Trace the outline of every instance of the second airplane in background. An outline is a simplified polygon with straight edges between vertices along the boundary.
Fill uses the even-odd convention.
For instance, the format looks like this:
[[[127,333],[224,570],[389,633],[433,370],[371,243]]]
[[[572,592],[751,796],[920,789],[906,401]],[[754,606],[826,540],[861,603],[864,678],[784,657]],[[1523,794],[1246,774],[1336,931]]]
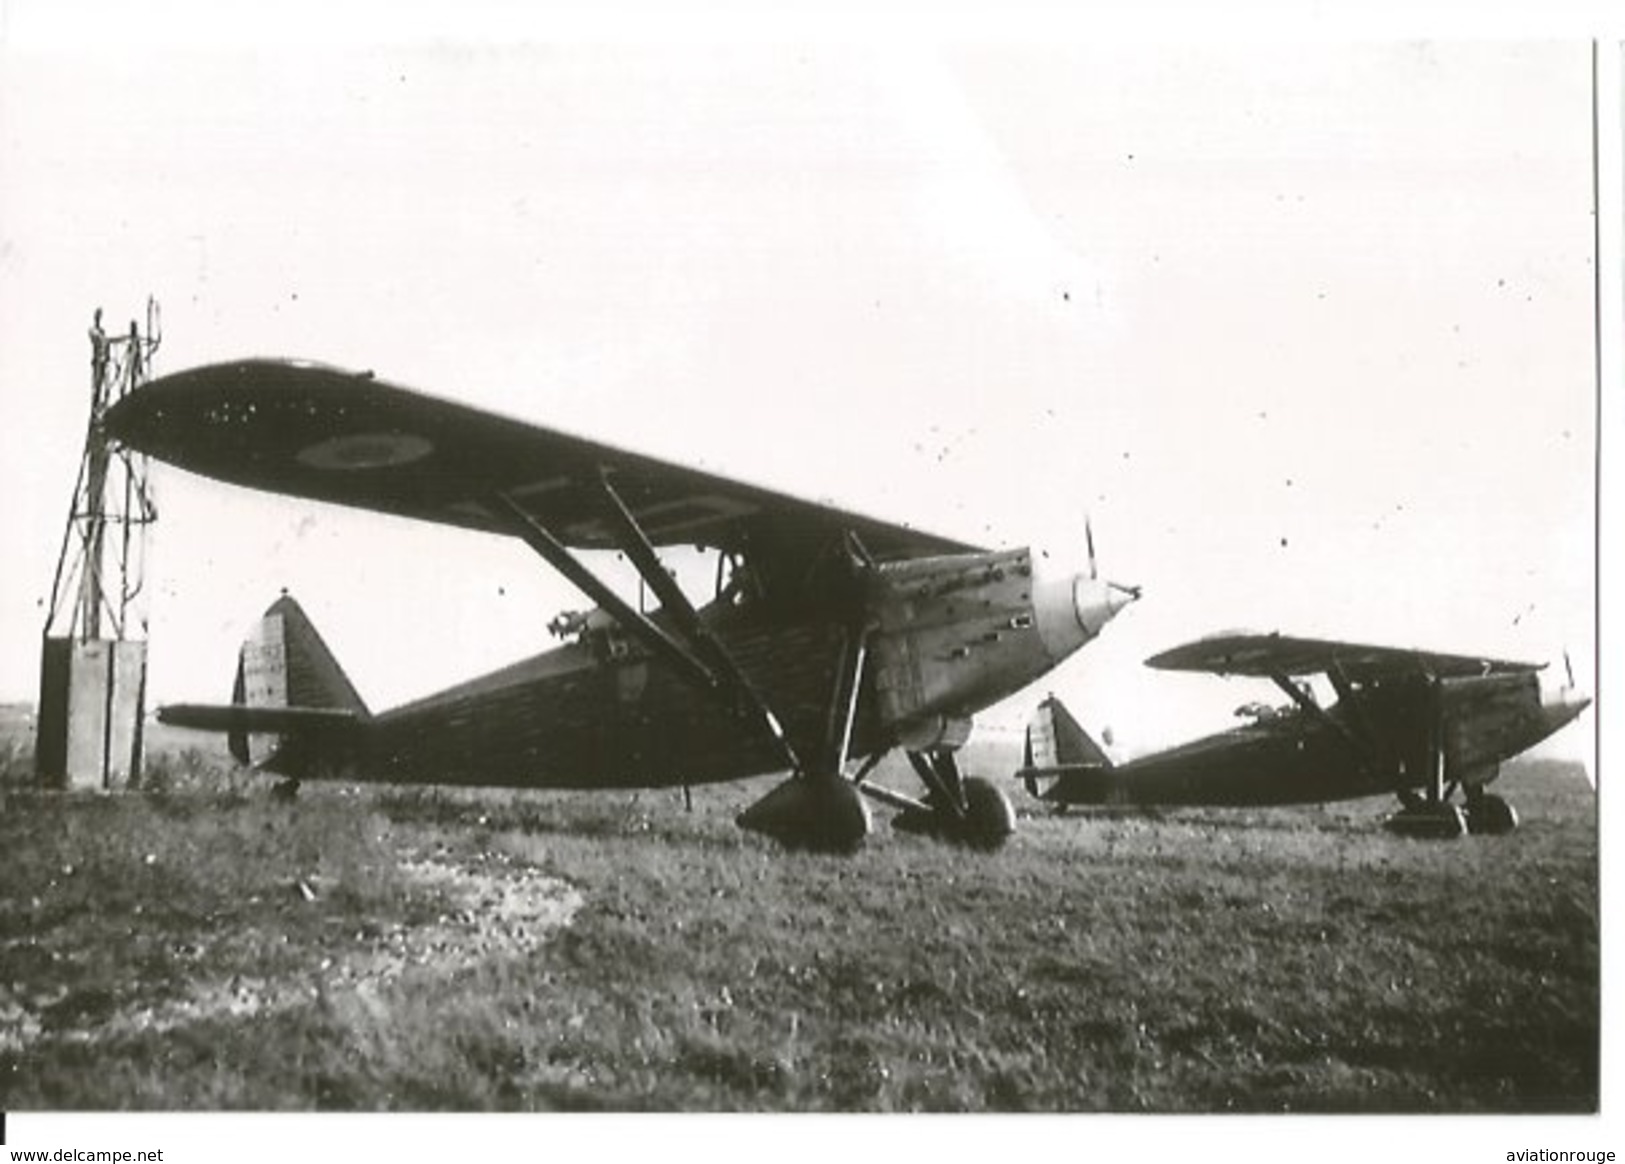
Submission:
[[[1575,690],[1571,673],[1562,686],[1542,686],[1542,665],[1270,634],[1232,633],[1206,638],[1157,655],[1146,662],[1158,669],[1271,679],[1291,701],[1282,707],[1248,705],[1239,711],[1250,723],[1160,752],[1115,765],[1053,695],[1040,705],[1027,732],[1025,762],[1018,776],[1034,796],[1055,805],[1240,806],[1308,804],[1393,793],[1403,806],[1387,820],[1390,828],[1407,835],[1453,837],[1466,832],[1497,834],[1517,827],[1514,807],[1487,790],[1504,762],[1545,739],[1579,715],[1591,701]],[[1325,675],[1338,697],[1324,708],[1301,679]]]

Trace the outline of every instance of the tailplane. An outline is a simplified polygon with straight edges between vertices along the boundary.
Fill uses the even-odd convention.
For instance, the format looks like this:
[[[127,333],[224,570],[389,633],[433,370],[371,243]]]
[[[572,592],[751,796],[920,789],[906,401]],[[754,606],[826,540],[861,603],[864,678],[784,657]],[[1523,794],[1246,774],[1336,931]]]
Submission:
[[[298,603],[286,593],[268,608],[241,647],[230,705],[173,705],[159,710],[160,721],[177,726],[225,732],[232,755],[243,764],[298,775],[309,775],[317,760],[335,759],[357,727],[371,715],[356,689]]]
[[[1081,766],[1109,769],[1114,766],[1108,755],[1079,724],[1060,700],[1051,694],[1039,704],[1027,728],[1026,739],[1025,768],[1052,769]]]
[[[1038,705],[1026,730],[1023,768],[1017,774],[1031,796],[1060,803],[1070,801],[1079,783],[1092,786],[1112,781],[1113,762],[1056,697],[1051,694]]]

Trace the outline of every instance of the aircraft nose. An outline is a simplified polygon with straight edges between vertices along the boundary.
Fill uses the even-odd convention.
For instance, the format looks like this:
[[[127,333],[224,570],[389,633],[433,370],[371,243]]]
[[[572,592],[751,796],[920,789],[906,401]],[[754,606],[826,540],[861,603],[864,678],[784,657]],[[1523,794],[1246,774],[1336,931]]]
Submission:
[[[1567,718],[1571,719],[1577,716],[1592,704],[1593,700],[1589,695],[1570,689],[1564,693],[1560,704],[1567,713]]]
[[[1540,695],[1541,712],[1550,729],[1554,731],[1578,717],[1593,702],[1591,696],[1569,683],[1554,688],[1543,686]]]
[[[1097,636],[1116,615],[1141,596],[1140,587],[1101,580],[1080,574],[1074,582],[1073,598],[1077,621],[1089,639]]]
[[[1099,580],[1092,571],[1069,576],[1036,577],[1034,581],[1033,606],[1040,638],[1050,661],[1056,664],[1097,636],[1116,615],[1140,596],[1140,587]]]

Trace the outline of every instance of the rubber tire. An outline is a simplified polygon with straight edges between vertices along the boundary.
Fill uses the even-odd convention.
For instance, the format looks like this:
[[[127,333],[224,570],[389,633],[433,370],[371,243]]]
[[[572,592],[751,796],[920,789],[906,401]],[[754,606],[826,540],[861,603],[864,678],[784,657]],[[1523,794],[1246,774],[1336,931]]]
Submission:
[[[1500,836],[1511,832],[1518,827],[1518,816],[1513,806],[1501,797],[1486,793],[1469,802],[1467,810],[1467,830],[1474,835]]]
[[[986,851],[994,851],[1003,846],[1016,829],[1016,815],[1010,801],[1003,791],[986,779],[978,777],[966,777],[963,782],[963,791],[967,809],[965,816],[956,822],[954,830],[955,838],[967,846]]]

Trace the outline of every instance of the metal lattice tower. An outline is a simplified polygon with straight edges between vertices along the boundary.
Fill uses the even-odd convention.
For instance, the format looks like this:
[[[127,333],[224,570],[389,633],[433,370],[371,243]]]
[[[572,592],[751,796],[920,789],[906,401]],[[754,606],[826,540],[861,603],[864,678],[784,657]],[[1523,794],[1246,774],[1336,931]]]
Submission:
[[[82,456],[56,569],[42,645],[40,694],[35,751],[35,777],[45,786],[78,791],[111,791],[138,786],[142,769],[146,666],[145,618],[132,627],[131,612],[142,591],[147,528],[157,517],[148,486],[146,457],[109,443],[104,422],[107,409],[147,380],[160,342],[158,304],[148,299],[145,333],[135,321],[124,336],[107,336],[97,309],[91,329],[91,407]]]
[[[96,310],[90,331],[92,380],[91,409],[79,472],[56,569],[45,636],[86,640],[130,638],[130,608],[142,590],[145,554],[145,529],[156,517],[147,480],[147,457],[122,448],[110,448],[102,423],[108,407],[150,378],[153,358],[161,342],[158,304],[148,299],[145,334],[133,320],[126,335],[109,337],[101,327],[101,309]]]

